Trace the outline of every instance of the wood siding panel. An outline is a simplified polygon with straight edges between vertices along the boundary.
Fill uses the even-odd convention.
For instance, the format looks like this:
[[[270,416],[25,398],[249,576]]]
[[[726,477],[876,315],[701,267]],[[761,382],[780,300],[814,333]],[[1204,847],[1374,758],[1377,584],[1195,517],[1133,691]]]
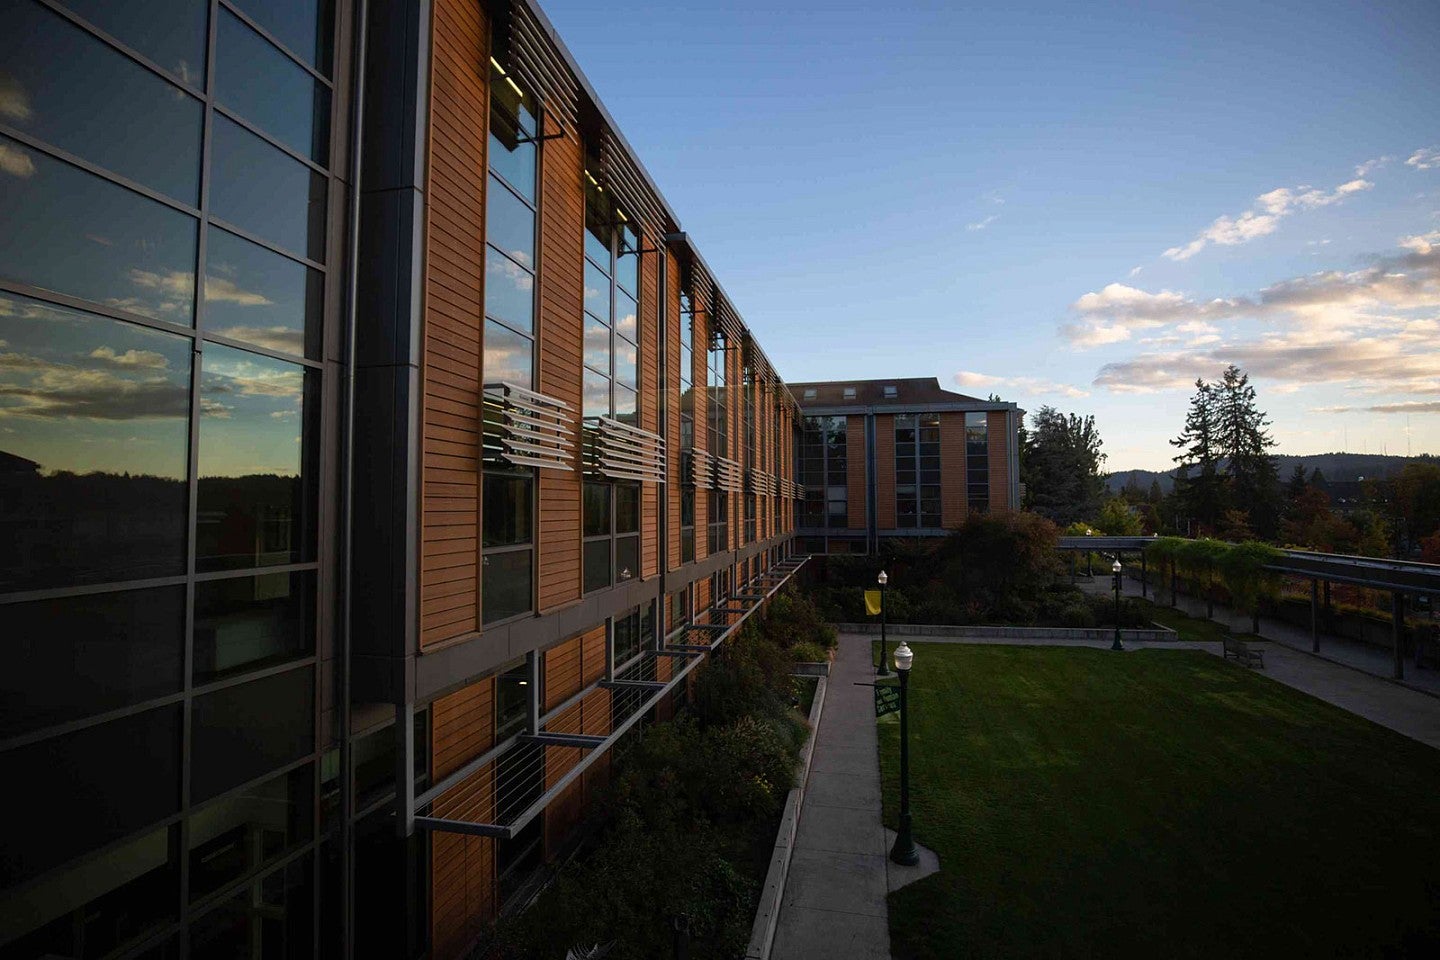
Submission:
[[[988,435],[989,479],[989,502],[991,511],[1003,511],[1011,509],[1010,497],[1009,448],[1014,439],[1008,435],[1007,428],[1008,415],[1002,411],[993,411],[988,413],[987,425]]]
[[[578,140],[568,131],[565,137],[544,142],[541,151],[541,198],[539,331],[540,335],[539,390],[570,405],[577,419],[582,412],[581,389],[584,219],[581,152]],[[542,614],[578,600],[581,594],[581,481],[578,444],[574,450],[576,472],[539,470],[538,609]]]
[[[876,445],[875,477],[877,528],[883,530],[896,529],[895,454],[895,417],[890,414],[875,415]]]
[[[668,249],[664,252],[667,275],[664,320],[666,325],[667,363],[667,418],[665,435],[667,440],[667,542],[666,547],[667,569],[675,569],[681,564],[681,543],[680,520],[681,498],[680,393],[681,320],[680,315],[680,269],[678,261]]]
[[[606,627],[602,624],[585,633],[581,639],[582,655],[582,686],[587,686],[599,680],[604,676],[607,656],[606,643]]]
[[[961,412],[940,412],[941,489],[942,527],[951,528],[961,526],[968,514],[966,475],[965,414]]]
[[[496,913],[494,839],[435,832],[431,834],[431,938],[435,958],[461,957]],[[431,734],[431,771],[433,779],[443,778],[493,745],[494,681],[491,677],[435,701]],[[441,816],[487,822],[493,818],[492,800],[494,768],[491,764],[467,778],[440,798],[434,805]]]
[[[582,689],[582,647],[581,638],[577,636],[544,652],[544,711],[550,711]]]
[[[865,416],[849,416],[846,423],[847,489],[847,524],[850,528],[863,529],[867,527],[867,503],[865,437]]]
[[[425,274],[421,496],[420,648],[475,632],[480,625],[480,475],[479,452],[483,294],[485,151],[488,122],[488,24],[479,6],[457,0],[435,0],[433,57],[431,61],[429,158]]]
[[[660,432],[659,409],[659,339],[658,335],[659,263],[657,255],[640,256],[640,294],[637,313],[640,358],[639,371],[640,388],[639,409],[641,428],[651,432]],[[649,578],[659,573],[659,484],[643,481],[641,493],[641,578]],[[649,246],[659,246],[657,234],[647,238],[642,235],[642,248],[649,239]]]

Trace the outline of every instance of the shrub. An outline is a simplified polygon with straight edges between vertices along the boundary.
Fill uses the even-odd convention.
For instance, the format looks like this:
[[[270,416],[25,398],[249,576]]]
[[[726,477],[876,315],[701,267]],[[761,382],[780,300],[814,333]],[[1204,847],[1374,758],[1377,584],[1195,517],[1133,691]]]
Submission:
[[[1060,613],[1058,617],[1061,626],[1073,628],[1090,628],[1096,626],[1096,617],[1090,604],[1083,602],[1076,602],[1064,608]]]
[[[814,642],[804,641],[793,645],[789,651],[789,656],[796,662],[820,662],[828,660],[828,651],[826,647]]]

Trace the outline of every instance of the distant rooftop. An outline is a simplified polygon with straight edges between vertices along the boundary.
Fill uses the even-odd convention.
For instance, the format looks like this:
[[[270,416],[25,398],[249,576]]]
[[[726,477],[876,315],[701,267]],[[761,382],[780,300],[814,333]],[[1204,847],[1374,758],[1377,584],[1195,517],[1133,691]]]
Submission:
[[[942,389],[936,377],[850,380],[800,383],[786,382],[791,393],[802,407],[854,406],[901,406],[950,403],[977,404],[993,403],[996,407],[1009,407],[1008,403],[991,401]]]

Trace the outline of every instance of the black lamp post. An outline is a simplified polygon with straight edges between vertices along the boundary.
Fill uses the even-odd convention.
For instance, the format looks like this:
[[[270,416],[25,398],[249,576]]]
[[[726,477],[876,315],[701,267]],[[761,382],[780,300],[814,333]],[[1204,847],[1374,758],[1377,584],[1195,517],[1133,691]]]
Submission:
[[[1121,639],[1121,615],[1122,564],[1118,558],[1112,563],[1113,585],[1115,597],[1115,619],[1114,638],[1111,649],[1117,651],[1124,651]]]
[[[1093,554],[1087,550],[1087,577],[1093,578]],[[1093,530],[1087,527],[1086,532],[1086,536],[1089,537],[1093,535]]]
[[[903,640],[894,653],[894,662],[899,678],[900,702],[900,809],[897,836],[890,852],[890,859],[898,864],[910,866],[918,863],[919,857],[913,838],[909,791],[908,699],[908,676],[913,660],[913,652]]]
[[[882,647],[876,671],[876,676],[887,676],[891,675],[886,665],[887,648],[885,597],[888,580],[887,574],[882,570],[877,577],[877,582],[879,586],[880,600],[881,633]]]

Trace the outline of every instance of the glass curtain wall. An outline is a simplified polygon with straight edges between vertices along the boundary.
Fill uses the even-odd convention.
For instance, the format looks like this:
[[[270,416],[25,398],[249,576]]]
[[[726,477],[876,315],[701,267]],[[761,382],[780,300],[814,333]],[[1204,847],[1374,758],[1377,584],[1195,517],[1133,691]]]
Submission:
[[[531,98],[492,64],[491,74],[486,211],[486,255],[483,377],[487,386],[507,384],[534,389],[535,277],[537,262],[537,120]],[[533,611],[534,468],[514,468],[488,450],[482,484],[482,620],[486,625]]]
[[[966,432],[966,480],[968,508],[970,512],[988,512],[989,505],[988,415],[984,412],[967,412],[965,416]]]
[[[896,519],[898,527],[940,528],[941,524],[941,493],[939,419],[935,414],[896,415],[895,421],[896,479]]]
[[[585,249],[583,414],[587,417],[605,417],[638,427],[638,326],[639,236],[629,219],[587,172]],[[585,481],[583,496],[583,581],[587,593],[639,575],[640,488],[638,483],[592,479]]]
[[[11,829],[0,831],[0,954],[90,957],[147,949],[242,955],[268,948],[308,949],[313,940],[318,769],[316,758],[319,415],[329,249],[334,26],[328,5],[170,0],[154,4],[9,0],[0,13],[0,265],[0,616],[8,655],[0,684],[0,765],[13,785]]]
[[[711,331],[707,365],[707,391],[709,452],[716,457],[729,457],[726,385],[726,336],[721,330]],[[728,548],[729,491],[713,489],[709,493],[708,511],[708,552],[712,554]]]
[[[741,398],[743,466],[747,473],[758,469],[758,459],[755,443],[756,431],[754,407],[757,391],[754,368],[749,356],[750,347],[747,340],[745,348],[746,354],[742,370],[742,393]],[[743,543],[752,543],[756,538],[757,505],[755,492],[751,489],[745,492]]]
[[[809,528],[843,529],[848,528],[847,418],[843,416],[804,417],[800,437],[800,483],[804,488],[804,498],[797,506],[797,526]]]
[[[686,469],[693,472],[695,394],[693,381],[695,312],[688,292],[681,291],[680,344],[679,348],[680,370],[679,384],[680,392],[680,444],[682,460]],[[695,560],[695,490],[693,474],[681,486],[681,511],[680,526],[682,563]]]

